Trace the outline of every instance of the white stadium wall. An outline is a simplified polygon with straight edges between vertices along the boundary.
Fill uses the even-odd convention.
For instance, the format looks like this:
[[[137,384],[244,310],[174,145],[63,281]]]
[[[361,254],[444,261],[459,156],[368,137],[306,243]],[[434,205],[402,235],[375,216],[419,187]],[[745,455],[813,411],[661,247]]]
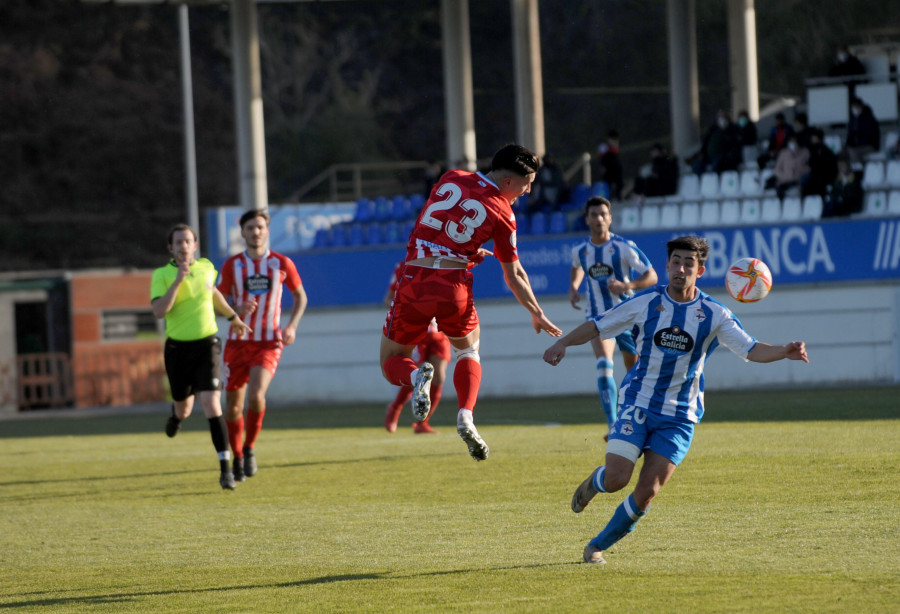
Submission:
[[[807,342],[811,365],[788,361],[765,365],[744,362],[722,347],[713,354],[706,372],[706,390],[747,389],[757,386],[828,386],[840,384],[875,384],[900,382],[900,284],[870,283],[775,288],[764,302],[740,305],[716,289],[705,289],[735,311],[748,331],[761,341],[780,343],[801,338]],[[299,404],[308,401],[357,402],[388,402],[396,390],[382,378],[377,358],[385,308],[309,309],[301,322],[296,343],[285,349],[279,371],[269,390],[268,400],[271,405]],[[533,333],[527,313],[512,299],[476,301],[482,324],[481,352],[483,368],[482,397],[550,396],[562,394],[590,394],[596,392],[594,360],[589,344],[571,349],[564,363],[552,368],[540,359],[552,340],[548,335]],[[580,312],[572,308],[564,296],[543,297],[541,301],[550,318],[567,332],[584,320]],[[454,398],[451,365],[443,398]],[[624,374],[621,358],[616,354],[616,379]]]

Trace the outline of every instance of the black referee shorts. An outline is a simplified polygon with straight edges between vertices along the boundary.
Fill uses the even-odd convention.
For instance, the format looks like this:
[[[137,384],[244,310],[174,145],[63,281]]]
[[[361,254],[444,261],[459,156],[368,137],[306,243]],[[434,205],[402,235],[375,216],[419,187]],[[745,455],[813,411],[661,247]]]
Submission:
[[[220,339],[213,335],[209,337],[193,341],[179,341],[167,338],[165,343],[164,358],[172,398],[176,401],[182,401],[198,392],[220,390],[222,386],[220,366],[222,347]]]

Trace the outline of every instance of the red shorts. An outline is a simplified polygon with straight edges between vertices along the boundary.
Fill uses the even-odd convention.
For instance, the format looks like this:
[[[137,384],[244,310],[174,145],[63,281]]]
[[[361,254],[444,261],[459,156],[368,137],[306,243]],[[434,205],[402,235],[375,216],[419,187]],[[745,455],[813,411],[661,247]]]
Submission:
[[[238,390],[248,383],[251,369],[257,366],[261,366],[274,375],[280,361],[283,345],[281,341],[253,341],[229,340],[226,344],[223,357],[224,366],[225,390],[230,391]]]
[[[439,330],[450,337],[457,338],[465,337],[476,329],[479,323],[472,294],[472,273],[462,269],[434,269],[408,265],[404,270],[383,328],[384,336],[402,345],[417,345],[425,340],[430,322],[434,318],[437,322]]]
[[[429,330],[424,341],[417,346],[416,353],[419,355],[413,359],[418,363],[429,359],[432,357],[437,356],[449,363],[452,358],[452,347],[446,335],[441,332]]]

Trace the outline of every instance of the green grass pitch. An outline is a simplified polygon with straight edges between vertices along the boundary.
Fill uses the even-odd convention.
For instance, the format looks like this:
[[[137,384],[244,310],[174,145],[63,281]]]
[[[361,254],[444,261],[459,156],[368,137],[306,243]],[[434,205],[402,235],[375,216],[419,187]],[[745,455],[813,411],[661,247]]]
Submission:
[[[413,435],[408,408],[395,435],[381,428],[384,404],[271,408],[256,450],[261,472],[231,492],[222,492],[205,419],[196,412],[174,440],[163,435],[164,414],[125,414],[0,421],[0,610],[44,612],[900,612],[900,386],[707,394],[707,413],[688,456],[633,533],[609,550],[604,567],[580,564],[582,548],[603,526],[628,491],[598,496],[582,514],[574,515],[568,505],[574,488],[603,460],[603,415],[595,397],[482,400],[475,419],[492,452],[488,462],[474,463],[454,430],[454,402],[443,402],[434,421],[439,435]]]

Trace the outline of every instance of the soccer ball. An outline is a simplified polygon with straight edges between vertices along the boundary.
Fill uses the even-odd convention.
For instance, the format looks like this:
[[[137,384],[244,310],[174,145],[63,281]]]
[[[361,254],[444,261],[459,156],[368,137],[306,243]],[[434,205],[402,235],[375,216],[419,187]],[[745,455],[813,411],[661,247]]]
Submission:
[[[750,303],[759,301],[765,298],[771,290],[772,284],[772,276],[768,267],[763,261],[753,258],[741,258],[732,263],[726,274],[725,282],[726,288],[731,297],[742,303]]]

